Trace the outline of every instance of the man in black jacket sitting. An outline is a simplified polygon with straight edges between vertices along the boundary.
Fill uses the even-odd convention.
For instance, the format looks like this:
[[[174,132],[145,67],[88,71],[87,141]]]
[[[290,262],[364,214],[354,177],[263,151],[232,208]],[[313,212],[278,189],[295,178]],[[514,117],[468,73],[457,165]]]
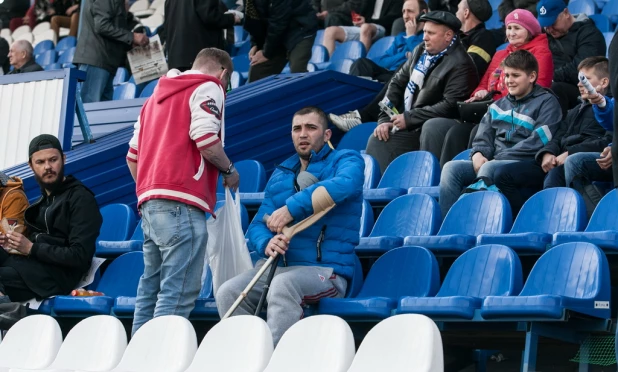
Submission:
[[[42,197],[25,211],[25,223],[28,233],[23,235],[14,231],[0,237],[0,244],[4,249],[0,250],[0,303],[27,301],[33,298],[44,298],[55,295],[68,294],[78,284],[82,277],[88,270],[95,252],[96,242],[102,223],[102,218],[93,193],[79,181],[73,177],[64,175],[65,156],[57,138],[51,135],[44,134],[32,139],[29,148],[29,164],[42,191]]]
[[[400,114],[391,117],[383,112],[379,116],[378,125],[368,142],[366,152],[377,160],[382,172],[398,156],[410,151],[418,150],[420,145],[419,140],[422,125],[429,119],[439,117],[458,117],[457,102],[465,99],[478,83],[478,74],[474,63],[457,35],[462,23],[452,14],[442,11],[433,11],[421,16],[420,21],[424,21],[424,43],[418,46],[411,57],[397,72],[390,81],[384,102],[397,109]]]

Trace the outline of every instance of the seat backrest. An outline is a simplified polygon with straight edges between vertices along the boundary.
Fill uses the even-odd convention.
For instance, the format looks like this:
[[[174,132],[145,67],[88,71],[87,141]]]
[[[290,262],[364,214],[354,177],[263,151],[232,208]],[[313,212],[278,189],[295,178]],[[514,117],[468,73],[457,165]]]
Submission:
[[[347,287],[345,297],[348,298],[352,298],[356,297],[362,288],[363,284],[363,271],[362,264],[358,256],[354,255],[355,264],[353,276]]]
[[[18,321],[15,325],[11,327],[2,340],[0,344],[0,367],[10,368],[31,369],[36,370],[48,367],[56,357],[62,343],[62,332],[56,320],[50,316],[46,315],[32,315]]]
[[[451,208],[445,217],[440,230],[437,235],[464,234],[476,236],[480,234],[497,234],[506,233],[511,228],[512,222],[512,214],[510,206],[506,198],[500,193],[489,191],[482,191],[463,195]]]
[[[341,139],[337,146],[337,150],[348,149],[356,150],[360,152],[361,151],[366,149],[367,143],[370,137],[373,133],[378,123],[372,122],[368,122],[356,126],[349,130]]]
[[[100,212],[103,218],[103,222],[101,227],[99,236],[97,240],[102,241],[121,241],[128,240],[135,228],[136,224],[135,214],[128,205],[122,204],[108,204],[100,209]]]
[[[185,318],[174,315],[167,315],[154,318],[143,325],[133,336],[120,362],[114,371],[159,371],[180,372],[185,371],[191,363],[197,350],[197,341],[195,331],[191,323]]]
[[[141,218],[140,220],[138,220],[134,231],[130,239],[131,240],[144,241],[144,235],[141,222]]]
[[[247,39],[247,33],[244,29],[243,26],[237,25],[239,26],[234,26],[234,43],[239,43]]]
[[[51,50],[54,50],[54,45],[53,41],[49,40],[42,40],[35,46],[33,50],[33,54],[36,56],[43,53],[43,52]]]
[[[355,345],[352,332],[348,324],[341,318],[330,315],[315,315],[301,320],[288,329],[282,337],[273,353],[269,363],[264,372],[288,372],[292,370],[299,372],[326,371],[331,372],[346,372],[352,362],[355,352]]]
[[[136,297],[139,280],[144,271],[143,251],[126,253],[114,259],[110,265],[106,269],[97,287],[97,291],[103,292],[106,296],[115,297],[123,296],[130,297]]]
[[[128,76],[129,74],[127,69],[123,67],[119,67],[113,80],[113,85],[115,86],[123,83],[127,81],[128,80]]]
[[[58,41],[58,42],[55,49],[58,51],[65,50],[76,46],[76,38],[72,36],[68,36]]]
[[[423,297],[436,295],[439,287],[439,270],[437,261],[433,253],[423,247],[402,247],[390,250],[379,258],[371,268],[357,297],[365,297],[382,296],[397,299],[403,296],[410,296]]]
[[[411,187],[438,186],[440,177],[440,168],[438,160],[430,153],[426,151],[413,151],[401,155],[388,165],[378,185],[378,188],[397,187],[407,189]]]
[[[321,45],[323,44],[324,34],[324,30],[322,29],[317,31],[316,36],[314,40],[314,45]]]
[[[142,91],[139,96],[141,98],[147,98],[151,96],[152,96],[156,87],[158,83],[159,79],[157,79],[150,82],[146,85]]]
[[[36,63],[42,66],[48,65],[52,64],[56,62],[56,54],[57,54],[55,50],[47,50],[42,52],[37,56],[35,58]]]
[[[360,237],[364,237],[368,236],[372,229],[374,224],[374,219],[373,210],[371,206],[367,200],[363,200],[360,229]]]
[[[366,51],[364,45],[359,41],[346,41],[337,46],[331,57],[331,62],[334,62],[338,60],[347,59],[355,60],[366,56]]]
[[[610,32],[611,26],[608,17],[602,14],[591,14],[593,15],[588,15],[589,18],[593,20],[597,28],[602,32]]]
[[[58,63],[53,63],[55,64],[51,64],[43,67],[47,71],[55,70],[59,70],[62,69],[62,65]]]
[[[15,39],[21,35],[27,33],[31,33],[32,30],[31,29],[29,25],[23,25],[18,27],[12,32],[11,36]]]
[[[59,57],[57,61],[59,63],[64,64],[68,63],[72,63],[76,48],[74,47],[70,47],[72,48],[67,48]]]
[[[214,297],[213,288],[213,283],[212,272],[209,265],[205,265],[204,270],[202,277],[202,286],[198,298],[205,299]]]
[[[501,20],[497,9],[495,10],[494,10],[490,19],[485,22],[487,30],[488,29],[497,29],[502,27],[503,26],[503,22]]]
[[[266,185],[266,172],[264,166],[259,161],[253,160],[243,160],[234,163],[235,168],[244,181],[239,186],[239,192],[248,193],[252,193],[263,192]],[[224,193],[225,191],[223,184],[223,178],[220,176],[218,180],[217,189],[217,193]]]
[[[470,157],[471,149],[468,149],[463,151],[454,157],[452,160],[470,160]]]
[[[311,57],[309,61],[311,63],[323,63],[328,61],[329,59],[329,54],[327,48],[322,45],[313,45],[312,49],[312,53]]]
[[[573,14],[578,14],[583,13],[587,15],[591,15],[595,14],[596,8],[593,0],[574,0],[569,2],[568,7],[569,11]]]
[[[232,57],[233,67],[234,65],[234,71],[245,72],[249,71],[249,61],[248,54],[242,54],[234,57]]]
[[[262,372],[268,364],[274,349],[271,332],[266,322],[259,317],[248,315],[241,315],[222,320],[210,329],[202,341],[189,368],[184,372],[221,371],[231,371]]]
[[[121,100],[132,99],[136,98],[136,85],[130,82],[126,82],[114,87],[113,100]]]
[[[65,339],[50,369],[61,370],[72,370],[99,371],[113,369],[120,361],[127,346],[127,336],[123,325],[117,318],[107,315],[99,315],[86,318],[72,328]]]
[[[402,314],[387,318],[374,326],[364,338],[348,371],[353,372],[395,371],[435,372],[444,372],[442,339],[439,329],[431,319],[423,315],[415,314]]]
[[[364,176],[364,180],[363,189],[371,189],[376,187],[379,182],[380,178],[380,170],[379,165],[375,159],[371,155],[367,154],[361,154],[363,158],[365,163]]]
[[[369,236],[371,237],[384,236],[396,236],[401,237],[435,235],[439,228],[441,220],[440,210],[437,202],[433,198],[426,194],[408,194],[396,198],[387,205],[380,214]]]
[[[578,299],[592,299],[601,298],[609,300],[610,294],[610,285],[609,268],[606,256],[600,249],[593,244],[585,242],[569,242],[553,247],[542,255],[534,265],[521,292],[520,296],[532,296],[545,294],[563,296]],[[597,312],[596,306],[590,306],[590,312]],[[606,313],[609,318],[609,302]]]
[[[457,258],[449,270],[436,297],[457,296],[468,296],[482,298],[489,296],[511,296],[519,294],[523,285],[521,264],[518,257],[508,246],[497,245],[483,245],[470,249]]]
[[[595,209],[591,217],[588,225],[585,231],[598,231],[611,230],[618,231],[618,212],[616,208],[618,204],[618,191],[614,189],[604,196]]]
[[[333,59],[327,68],[328,70],[337,71],[345,74],[349,74],[351,67],[354,62],[354,60],[346,58],[341,58],[339,59]]]
[[[569,188],[549,188],[536,193],[526,201],[514,222],[511,233],[534,232],[547,233],[551,234],[562,231],[580,231],[584,229],[587,219],[585,205],[583,199],[579,193],[573,189]]]
[[[391,47],[395,40],[395,36],[386,36],[376,41],[370,48],[367,54],[366,58],[367,58],[375,62],[378,59],[384,55],[387,50]]]

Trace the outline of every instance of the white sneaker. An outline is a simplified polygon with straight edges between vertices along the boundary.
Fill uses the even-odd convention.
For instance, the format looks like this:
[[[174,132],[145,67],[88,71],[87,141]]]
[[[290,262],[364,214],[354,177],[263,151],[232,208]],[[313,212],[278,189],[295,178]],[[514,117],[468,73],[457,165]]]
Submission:
[[[333,124],[343,132],[348,132],[352,128],[362,123],[360,115],[357,109],[348,113],[341,115],[329,114],[329,118]]]

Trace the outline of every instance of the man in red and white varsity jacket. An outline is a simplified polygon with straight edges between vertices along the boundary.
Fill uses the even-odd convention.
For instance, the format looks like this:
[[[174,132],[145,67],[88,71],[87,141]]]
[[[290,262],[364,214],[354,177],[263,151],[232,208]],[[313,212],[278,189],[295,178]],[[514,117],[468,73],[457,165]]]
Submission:
[[[143,324],[154,317],[166,315],[189,316],[201,288],[201,280],[207,240],[206,212],[213,213],[216,201],[216,186],[219,173],[223,175],[225,185],[235,190],[239,183],[239,175],[223,150],[224,134],[224,114],[225,88],[233,68],[232,61],[226,52],[213,48],[206,48],[198,54],[191,70],[181,73],[177,70],[172,70],[160,80],[152,95],[145,103],[137,121],[127,157],[127,163],[137,186],[138,208],[142,217],[142,226],[144,233],[144,258],[145,268],[139,284],[132,333],[136,332]]]

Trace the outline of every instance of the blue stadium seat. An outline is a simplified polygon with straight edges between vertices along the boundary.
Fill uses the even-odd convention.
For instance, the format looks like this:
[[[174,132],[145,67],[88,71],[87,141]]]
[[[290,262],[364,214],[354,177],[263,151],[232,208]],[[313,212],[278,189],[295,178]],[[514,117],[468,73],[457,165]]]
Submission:
[[[82,297],[62,296],[58,296],[54,298],[53,309],[54,313],[59,316],[85,316],[99,314],[105,315],[110,314],[115,299],[120,296],[131,297],[135,297],[137,293],[137,289],[139,282],[144,270],[143,252],[129,252],[115,259],[106,269],[102,276],[95,290],[105,294],[102,296],[86,296]]]
[[[498,10],[498,7],[502,1],[503,0],[490,0],[490,5],[491,5],[493,10]]]
[[[121,84],[125,82],[129,79],[129,73],[127,69],[123,67],[119,67],[113,80],[113,85],[116,86]]]
[[[606,43],[606,56],[608,56],[609,48],[611,42],[614,36],[614,32],[605,32],[603,33]],[[618,0],[615,1],[618,3]],[[618,6],[617,7],[618,9]]]
[[[63,68],[61,64],[57,63],[53,63],[55,64],[45,65],[47,66],[41,66],[43,67],[45,71],[60,70]]]
[[[136,98],[136,85],[130,82],[126,82],[114,87],[113,100],[121,100],[132,99]]]
[[[33,50],[33,55],[37,56],[41,54],[46,51],[55,49],[54,44],[52,40],[44,40],[37,43]]]
[[[54,50],[47,50],[36,56],[35,59],[36,63],[40,65],[40,66],[44,66],[54,64],[56,61],[57,56],[57,52]]]
[[[365,200],[363,201],[361,217],[360,238],[368,236],[372,229],[374,224],[374,216],[373,211],[369,203]]]
[[[490,19],[485,22],[486,28],[489,29],[497,29],[502,28],[504,24],[503,23],[500,19],[500,17],[497,9],[495,10],[494,10]]]
[[[463,195],[453,206],[447,214],[437,235],[433,236],[409,236],[404,238],[404,245],[423,246],[437,253],[449,254],[454,253],[462,253],[475,245],[477,236],[481,234],[493,234],[504,233],[510,229],[512,222],[512,212],[507,200],[501,193],[487,191]]]
[[[453,158],[453,160],[470,160],[470,157],[471,149],[468,149],[463,151]]]
[[[572,14],[578,14],[582,13],[588,15],[588,16],[592,15],[596,13],[596,8],[595,4],[593,0],[571,0],[568,5],[569,12]]]
[[[72,48],[76,46],[77,39],[75,37],[71,36],[67,36],[60,40],[58,42],[55,48],[56,51],[59,52]]]
[[[159,79],[157,79],[147,83],[147,84],[142,91],[139,96],[141,98],[147,98],[151,96],[152,96],[157,85]]]
[[[365,150],[369,138],[373,133],[377,125],[377,122],[367,122],[354,127],[344,134],[337,146],[337,150],[348,149],[356,150],[360,152]]]
[[[57,62],[58,63],[62,64],[65,68],[72,64],[72,63],[76,48],[72,46],[72,48],[67,49],[60,55],[59,56]]]
[[[592,243],[609,252],[618,252],[618,212],[616,208],[618,204],[618,193],[615,189],[610,192],[600,201],[592,215],[589,223],[584,232],[558,232],[553,235],[553,245],[557,245],[563,243],[580,241]]]
[[[255,193],[240,193],[241,201],[246,208],[252,210],[257,210],[260,206],[265,196],[265,192],[259,192]]]
[[[577,191],[570,188],[551,188],[540,191],[528,199],[519,213],[510,232],[506,234],[482,234],[477,237],[477,244],[505,244],[519,253],[543,253],[551,244],[553,234],[557,232],[566,232],[581,231],[584,227],[587,219],[584,201]]]
[[[434,235],[437,231],[439,227],[441,219],[439,206],[433,198],[425,194],[407,194],[399,197],[390,202],[381,212],[369,236],[365,238],[361,238],[359,244],[356,248],[357,255],[371,255],[384,253],[394,248],[402,246],[404,237],[409,236],[419,236]]]
[[[609,0],[611,1],[606,2],[601,13],[602,14],[608,17],[609,21],[613,24],[614,24],[618,23],[618,1],[614,0]],[[607,41],[607,37],[606,35],[606,39]]]
[[[330,59],[331,63],[337,60],[346,59],[350,59],[353,61],[366,56],[366,51],[364,45],[359,41],[347,41],[337,46]]]
[[[365,178],[363,186],[364,189],[368,189],[376,187],[380,179],[380,172],[379,165],[375,159],[371,155],[365,154],[360,154],[363,158],[365,163],[364,176]]]
[[[592,14],[594,15],[589,15],[589,18],[593,20],[597,28],[603,33],[612,31],[611,30],[611,26],[608,17],[602,14]]]
[[[242,160],[233,164],[243,181],[240,183],[238,191],[241,193],[255,193],[264,191],[266,184],[266,172],[264,166],[259,161],[253,160]],[[217,186],[217,198],[220,200],[225,199],[225,189],[223,185],[223,177],[219,175]]]
[[[426,297],[435,295],[439,286],[439,270],[437,260],[431,252],[421,247],[405,247],[394,249],[381,256],[372,266],[358,295],[352,298],[323,298],[317,307],[320,314],[329,314],[338,316],[348,320],[372,320],[388,318],[391,314],[392,310],[396,308],[398,299],[404,296]]]
[[[234,26],[234,43],[236,44],[248,40],[249,36],[248,34],[241,25],[236,25],[238,26]]]
[[[370,48],[367,54],[366,58],[367,58],[375,62],[379,58],[383,56],[387,50],[391,47],[395,40],[395,36],[386,36],[376,41]]]
[[[123,241],[129,239],[136,226],[136,218],[134,213],[128,205],[122,204],[110,204],[101,208],[100,212],[103,218],[103,222],[101,227],[99,236],[97,240],[97,252],[99,248],[99,241]]]
[[[327,48],[322,45],[314,45],[312,48],[312,53],[311,58],[309,62],[314,64],[327,62],[329,59],[329,54]]]
[[[440,185],[436,186],[425,186],[419,187],[417,186],[408,188],[408,194],[420,193],[429,195],[436,199],[439,199]],[[471,150],[469,149],[463,151],[456,156],[451,160],[470,160],[470,154]]]
[[[234,57],[232,57],[233,67],[234,65],[234,71],[238,71],[246,81],[248,78],[248,74],[250,63],[248,55],[248,53],[243,53],[245,54],[239,54]]]
[[[509,44],[507,41],[506,43],[504,43],[498,46],[496,50],[498,51],[503,50],[507,48]]]
[[[324,32],[325,31],[321,29],[317,31],[316,36],[314,40],[314,45],[323,45]]]
[[[610,276],[608,263],[605,254],[593,244],[584,242],[571,242],[554,247],[542,255],[533,267],[519,296],[489,296],[484,300],[481,310],[482,317],[486,319],[498,319],[502,318],[521,319],[537,318],[554,319],[564,319],[566,310],[604,319],[610,318]]]
[[[144,237],[141,221],[140,219],[137,224],[133,233],[129,240],[115,241],[98,241],[97,245],[96,256],[101,257],[116,257],[125,253],[136,251],[141,251],[143,247]]]
[[[523,285],[521,264],[517,255],[509,247],[502,245],[484,245],[470,249],[457,258],[450,268],[439,291],[435,297],[403,297],[399,301],[396,313],[413,313],[422,314],[436,318],[450,318],[473,319],[476,310],[481,308],[483,299],[488,296],[514,296],[519,294]]]
[[[345,74],[349,74],[350,69],[352,65],[354,62],[354,60],[346,58],[344,59],[340,59],[334,60],[330,62],[329,63],[326,69],[328,70],[337,71]]]
[[[245,84],[246,80],[243,78],[242,74],[237,71],[233,71],[231,75],[231,81],[230,79],[231,88],[234,89],[239,87]]]
[[[135,97],[139,97],[142,91],[148,83],[149,82],[145,82],[138,84],[136,84],[134,76],[130,76],[128,83],[131,83],[135,85],[136,86]]]
[[[399,156],[388,166],[381,179],[376,189],[364,189],[364,198],[373,204],[379,204],[386,203],[401,195],[408,193],[408,188],[413,187],[438,186],[440,176],[440,168],[438,160],[430,153],[425,151],[413,151]]]

